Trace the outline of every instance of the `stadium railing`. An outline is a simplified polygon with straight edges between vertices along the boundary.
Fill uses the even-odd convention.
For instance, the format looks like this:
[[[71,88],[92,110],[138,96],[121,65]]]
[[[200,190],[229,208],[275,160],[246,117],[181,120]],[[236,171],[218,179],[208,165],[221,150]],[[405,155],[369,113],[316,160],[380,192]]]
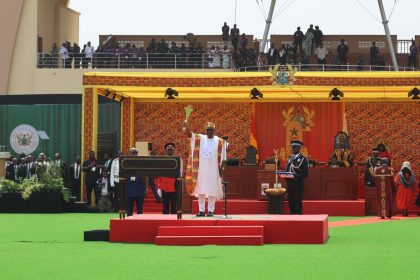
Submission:
[[[279,70],[289,65],[293,66],[294,69],[298,71],[347,71],[345,72],[353,71],[394,71],[394,67],[391,65],[382,66],[376,65],[352,65],[348,64],[344,65],[332,64],[303,64],[293,64],[279,65],[280,69]],[[276,65],[266,65],[264,66],[250,66],[237,68],[236,71],[244,72],[251,71],[267,71],[273,68]],[[398,67],[398,71],[419,71],[419,69],[414,67]]]
[[[230,53],[225,56],[220,52],[218,66],[212,63],[213,54],[209,53],[187,53],[183,54],[163,53],[145,53],[141,54],[109,53],[94,53],[93,58],[88,58],[81,54],[76,55],[64,61],[59,56],[46,53],[37,53],[37,68],[89,68],[93,69],[100,68],[133,69],[153,69],[157,68],[174,69],[189,69],[193,68],[200,69],[207,69],[211,68],[218,69],[233,69],[232,55]]]

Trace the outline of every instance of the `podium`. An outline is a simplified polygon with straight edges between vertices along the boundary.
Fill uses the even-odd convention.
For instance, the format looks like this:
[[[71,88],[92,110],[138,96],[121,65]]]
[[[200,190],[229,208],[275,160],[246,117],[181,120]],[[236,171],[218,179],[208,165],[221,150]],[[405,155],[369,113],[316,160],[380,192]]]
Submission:
[[[8,152],[0,152],[0,178],[5,178],[5,165],[6,161],[10,158],[10,153]]]
[[[120,209],[119,213],[120,219],[125,219],[125,190],[126,178],[132,176],[141,176],[168,177],[177,178],[177,219],[182,219],[182,180],[180,172],[180,167],[181,161],[179,157],[161,156],[121,156],[119,159],[120,170],[119,175],[121,181],[120,194]]]

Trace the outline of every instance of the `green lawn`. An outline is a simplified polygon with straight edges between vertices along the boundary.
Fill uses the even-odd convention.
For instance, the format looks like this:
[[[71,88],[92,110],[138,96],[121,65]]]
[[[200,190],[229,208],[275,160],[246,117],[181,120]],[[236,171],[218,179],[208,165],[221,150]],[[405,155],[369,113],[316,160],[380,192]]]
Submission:
[[[116,214],[0,214],[0,279],[137,279],[312,279],[417,279],[420,253],[420,219],[415,219],[346,227],[330,228],[330,236],[326,245],[265,245],[261,247],[233,246],[169,247],[161,247],[150,244],[114,244],[103,242],[83,242],[83,230],[108,228],[109,217],[116,217]],[[348,219],[352,217],[336,217],[329,220],[337,220]]]

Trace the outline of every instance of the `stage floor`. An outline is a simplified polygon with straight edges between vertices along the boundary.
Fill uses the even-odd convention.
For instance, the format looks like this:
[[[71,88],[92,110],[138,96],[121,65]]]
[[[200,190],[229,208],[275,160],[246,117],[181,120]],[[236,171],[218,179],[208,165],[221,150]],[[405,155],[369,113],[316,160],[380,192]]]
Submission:
[[[328,215],[230,215],[228,219],[223,219],[223,215],[217,215],[213,217],[196,217],[193,215],[183,215],[183,220],[177,220],[175,215],[151,214],[145,214],[141,215],[135,215],[122,220],[113,218],[110,222],[110,242],[137,243],[154,243],[160,245],[203,245],[207,244],[240,245],[285,244],[323,244],[327,241],[328,235]],[[252,236],[255,240],[257,234],[250,232],[255,232],[255,226],[261,229],[261,241],[255,242],[260,244],[247,243]],[[244,243],[239,242],[243,239]]]

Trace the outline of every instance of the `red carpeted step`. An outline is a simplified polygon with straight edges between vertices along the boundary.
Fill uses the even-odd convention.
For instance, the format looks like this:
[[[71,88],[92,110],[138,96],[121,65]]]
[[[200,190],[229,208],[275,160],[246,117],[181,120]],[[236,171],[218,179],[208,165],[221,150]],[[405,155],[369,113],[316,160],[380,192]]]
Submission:
[[[255,245],[259,246],[263,245],[263,236],[259,235],[253,236],[236,236],[230,235],[232,236],[155,236],[155,245],[169,245],[186,246],[209,245]]]
[[[158,229],[158,236],[257,236],[264,236],[264,226],[160,226]]]

